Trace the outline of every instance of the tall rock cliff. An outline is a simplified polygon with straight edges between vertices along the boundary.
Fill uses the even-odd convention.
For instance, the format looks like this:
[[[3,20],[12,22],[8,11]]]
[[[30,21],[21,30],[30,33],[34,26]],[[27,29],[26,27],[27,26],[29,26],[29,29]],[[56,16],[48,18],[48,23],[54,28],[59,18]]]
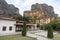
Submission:
[[[6,4],[8,3],[4,0],[0,0],[0,17],[16,17],[14,16],[19,15],[19,9],[15,7],[15,6],[11,4]]]
[[[49,22],[53,20],[55,19],[53,18],[55,18],[59,15],[55,14],[54,9],[53,7],[46,4],[41,4],[35,3],[37,4],[33,4],[31,7],[31,10],[29,11],[24,11],[24,15],[25,17],[29,17],[30,21],[30,22],[37,23],[35,22],[39,23],[42,18],[43,20],[48,22]],[[49,21],[47,21],[47,20],[48,20]]]
[[[35,3],[37,4],[33,4],[31,7],[31,10],[35,12],[39,12],[40,14],[43,13],[45,15],[43,16],[50,17],[57,17],[59,15],[55,14],[53,7],[46,4],[41,4]]]

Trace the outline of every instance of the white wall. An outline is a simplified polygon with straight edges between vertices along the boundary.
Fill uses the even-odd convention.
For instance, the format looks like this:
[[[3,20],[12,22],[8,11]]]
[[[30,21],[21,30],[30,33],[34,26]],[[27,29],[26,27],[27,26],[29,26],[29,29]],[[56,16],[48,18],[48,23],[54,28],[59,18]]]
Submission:
[[[6,20],[0,20],[0,34],[10,33],[14,33],[15,31],[15,27],[17,27],[13,24],[16,24],[16,21],[12,21]],[[6,31],[2,31],[3,26],[6,26]],[[12,30],[10,32],[9,27],[12,26]]]

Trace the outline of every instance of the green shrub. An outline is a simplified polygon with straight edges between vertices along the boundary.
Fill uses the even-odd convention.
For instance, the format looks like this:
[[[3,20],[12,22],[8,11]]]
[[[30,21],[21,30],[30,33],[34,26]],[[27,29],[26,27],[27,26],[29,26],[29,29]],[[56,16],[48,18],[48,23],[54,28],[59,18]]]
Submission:
[[[45,28],[46,31],[48,28],[48,26],[47,25],[44,26]]]
[[[44,28],[44,26],[42,24],[40,28],[42,31]]]
[[[48,32],[47,37],[49,38],[53,38],[53,30],[50,24],[48,27]]]
[[[40,24],[37,24],[37,27],[40,27]]]
[[[57,23],[57,25],[56,30],[59,31],[60,31],[60,23]]]
[[[56,29],[57,25],[58,24],[55,23],[51,24],[51,25],[54,31]]]
[[[26,24],[25,21],[23,25],[22,36],[26,36],[26,32],[27,26],[26,28]]]
[[[60,30],[60,23],[55,23],[51,24],[51,25],[54,31],[55,30]]]

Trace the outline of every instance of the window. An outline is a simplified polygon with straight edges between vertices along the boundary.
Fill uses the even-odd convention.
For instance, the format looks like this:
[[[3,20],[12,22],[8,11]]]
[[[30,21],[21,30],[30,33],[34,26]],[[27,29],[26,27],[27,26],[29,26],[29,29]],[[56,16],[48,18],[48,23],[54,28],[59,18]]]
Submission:
[[[6,26],[3,26],[3,29],[1,30],[6,31]]]
[[[10,26],[9,28],[10,32],[12,30],[12,26]]]

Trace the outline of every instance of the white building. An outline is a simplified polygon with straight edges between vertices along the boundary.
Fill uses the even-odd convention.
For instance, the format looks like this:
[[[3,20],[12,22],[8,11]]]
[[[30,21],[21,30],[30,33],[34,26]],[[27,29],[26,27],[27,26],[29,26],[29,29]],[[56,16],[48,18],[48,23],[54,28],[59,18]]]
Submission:
[[[17,26],[13,25],[17,23],[16,22],[14,19],[8,18],[0,18],[0,35],[13,33],[15,32],[15,27]]]
[[[1,18],[0,19],[0,36],[3,35],[7,35],[19,33],[23,26],[23,23],[22,22],[18,23],[17,23],[15,19],[3,17]],[[28,29],[29,30],[33,30],[37,29],[35,25],[36,24],[26,24]]]

